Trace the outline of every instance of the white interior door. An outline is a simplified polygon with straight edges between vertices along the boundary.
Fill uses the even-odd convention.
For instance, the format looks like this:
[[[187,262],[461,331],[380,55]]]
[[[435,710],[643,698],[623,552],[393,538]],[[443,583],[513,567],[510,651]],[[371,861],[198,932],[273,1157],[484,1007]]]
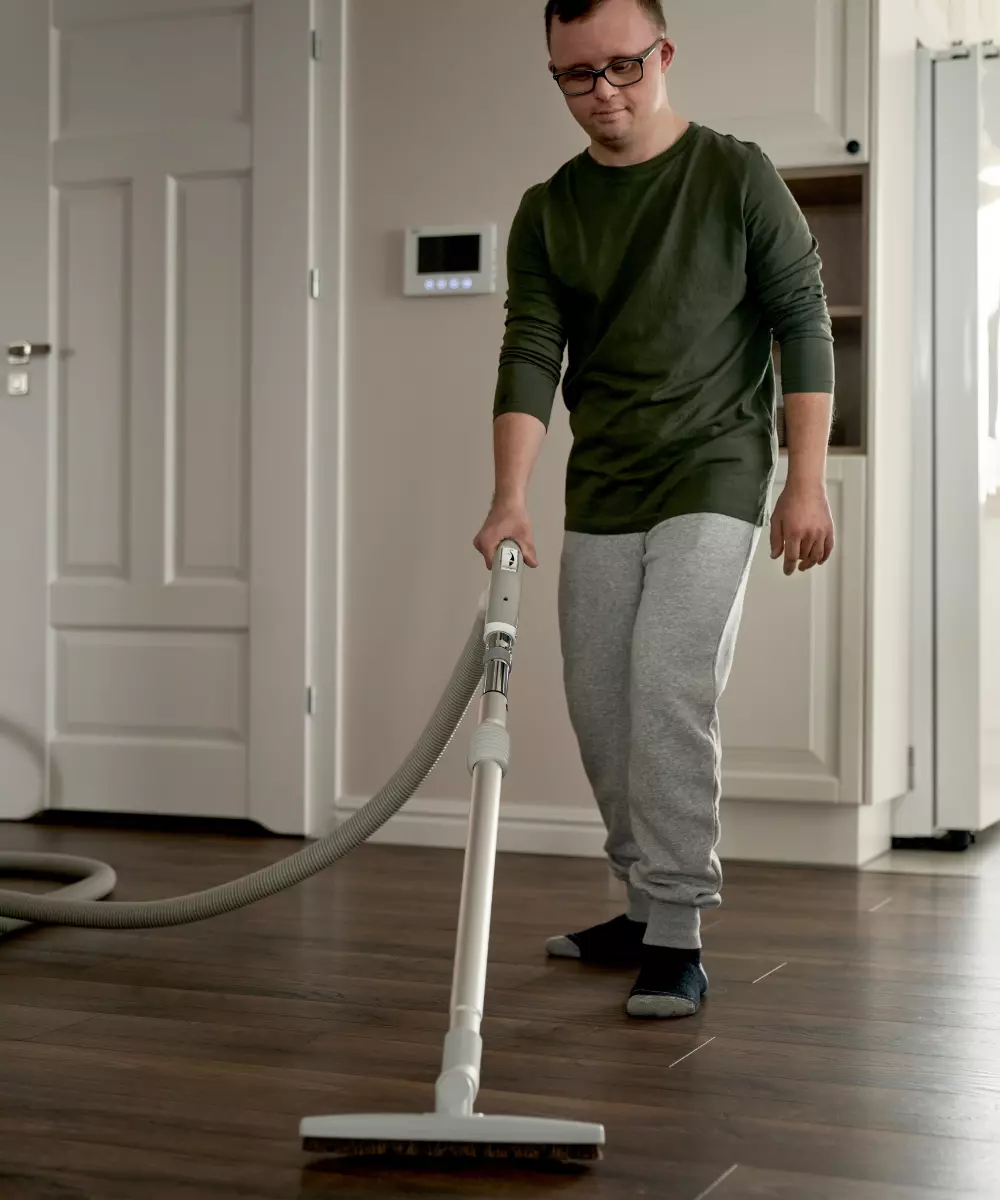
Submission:
[[[0,339],[51,344],[52,354],[7,363],[0,417],[0,817],[20,818],[47,807],[252,818],[287,833],[306,829],[307,542],[310,216],[310,3],[306,0],[0,0]]]

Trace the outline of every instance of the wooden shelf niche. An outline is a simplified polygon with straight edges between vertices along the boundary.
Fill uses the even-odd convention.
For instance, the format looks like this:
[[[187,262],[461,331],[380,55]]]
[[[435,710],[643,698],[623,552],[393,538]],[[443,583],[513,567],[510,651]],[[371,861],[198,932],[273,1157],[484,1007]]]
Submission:
[[[836,372],[835,416],[831,433],[831,450],[853,453],[864,452],[867,423],[868,253],[868,167],[806,169],[782,172],[783,178],[799,204],[818,243],[824,284],[833,329]],[[779,444],[785,445],[783,413],[779,406],[778,420]],[[775,368],[778,375],[780,407],[780,347],[775,345]]]

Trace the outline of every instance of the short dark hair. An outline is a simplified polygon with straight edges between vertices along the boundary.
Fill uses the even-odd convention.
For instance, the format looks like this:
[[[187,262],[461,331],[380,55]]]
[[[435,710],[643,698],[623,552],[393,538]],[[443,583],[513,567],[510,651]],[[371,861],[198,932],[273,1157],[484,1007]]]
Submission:
[[[546,39],[550,40],[552,24],[557,19],[564,24],[584,19],[599,9],[606,0],[547,0],[545,11]],[[661,0],[635,0],[641,10],[645,12],[662,34],[666,34],[667,24]]]

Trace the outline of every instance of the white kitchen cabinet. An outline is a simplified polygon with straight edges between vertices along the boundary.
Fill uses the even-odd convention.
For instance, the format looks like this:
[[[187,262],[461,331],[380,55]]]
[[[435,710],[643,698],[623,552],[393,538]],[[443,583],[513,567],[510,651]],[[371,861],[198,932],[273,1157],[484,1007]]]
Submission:
[[[667,7],[669,37],[677,43],[677,53],[667,79],[672,104],[683,116],[720,131],[759,144],[779,168],[819,166],[870,160],[869,118],[871,18],[870,0],[698,0],[672,0]]]
[[[862,802],[862,770],[865,631],[865,460],[861,455],[831,455],[826,478],[838,538],[835,553],[826,565],[785,577],[781,562],[770,558],[769,529],[765,527],[748,585],[734,665],[719,707],[724,754],[724,794],[727,799],[858,804]],[[787,461],[783,457],[775,484],[775,499],[783,486]]]

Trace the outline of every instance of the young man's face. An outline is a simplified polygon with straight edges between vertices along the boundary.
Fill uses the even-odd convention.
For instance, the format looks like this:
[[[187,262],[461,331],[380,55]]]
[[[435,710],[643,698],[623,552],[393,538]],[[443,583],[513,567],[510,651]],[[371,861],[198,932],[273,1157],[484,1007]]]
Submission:
[[[607,0],[589,18],[564,24],[557,19],[553,22],[550,35],[550,62],[553,70],[561,71],[576,67],[604,68],[621,60],[639,57],[656,43],[643,65],[641,80],[631,86],[616,87],[602,77],[588,94],[564,97],[571,113],[587,134],[597,143],[613,148],[624,148],[666,101],[663,76],[673,56],[674,47],[634,0]],[[614,78],[624,78],[623,74],[608,72]]]

